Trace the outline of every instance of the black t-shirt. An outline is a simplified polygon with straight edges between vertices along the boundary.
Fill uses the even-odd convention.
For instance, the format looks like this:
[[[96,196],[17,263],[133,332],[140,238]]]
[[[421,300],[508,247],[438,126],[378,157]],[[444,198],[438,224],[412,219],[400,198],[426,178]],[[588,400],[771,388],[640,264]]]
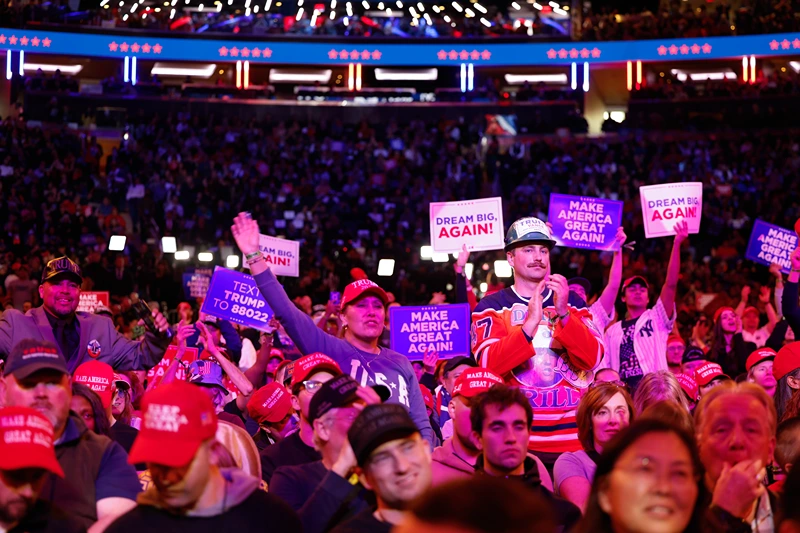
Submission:
[[[184,531],[194,533],[218,533],[222,532],[251,533],[261,532],[278,533],[295,533],[302,530],[302,525],[296,513],[286,504],[278,498],[257,489],[240,504],[219,515],[210,517],[191,517],[173,514],[151,506],[139,505],[119,518],[106,529],[106,533],[141,533],[145,531],[149,533],[162,532],[171,533]]]
[[[112,440],[120,444],[129,455],[132,446],[138,434],[138,430],[130,425],[117,421],[114,425],[110,427],[109,436]]]
[[[9,530],[8,533],[82,533],[87,530],[79,523],[73,519],[58,507],[45,500],[40,499],[36,503],[22,520],[14,527]]]
[[[362,511],[349,520],[331,530],[331,533],[390,533],[392,526],[375,518],[374,514],[374,510],[371,508]]]
[[[321,460],[321,455],[311,447],[307,446],[300,438],[299,431],[287,437],[280,442],[274,445],[266,447],[260,454],[262,466],[262,478],[268,485],[276,468],[283,466],[299,465]]]

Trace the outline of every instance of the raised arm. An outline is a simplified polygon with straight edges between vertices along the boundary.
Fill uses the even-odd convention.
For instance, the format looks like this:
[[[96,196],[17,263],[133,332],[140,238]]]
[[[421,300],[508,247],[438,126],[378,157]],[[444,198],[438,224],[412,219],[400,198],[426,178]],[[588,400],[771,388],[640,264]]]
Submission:
[[[688,237],[688,224],[685,220],[675,225],[676,234],[674,239],[668,267],[666,280],[661,292],[660,299],[669,318],[672,318],[674,309],[681,264],[680,259],[680,249],[682,244]]]
[[[745,309],[749,300],[749,297],[751,293],[751,287],[748,285],[744,285],[741,290],[740,296],[740,300],[735,310],[736,316],[742,317]]]
[[[614,253],[609,275],[608,282],[599,299],[601,305],[607,315],[612,315],[622,280],[623,260],[623,245],[627,238],[623,228],[619,226],[615,238],[615,242],[619,247]]]

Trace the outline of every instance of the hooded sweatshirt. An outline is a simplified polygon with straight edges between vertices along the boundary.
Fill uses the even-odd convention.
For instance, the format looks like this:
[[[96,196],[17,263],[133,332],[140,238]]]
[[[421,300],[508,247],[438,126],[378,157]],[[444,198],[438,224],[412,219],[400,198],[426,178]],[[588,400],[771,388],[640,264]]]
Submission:
[[[233,531],[240,533],[264,531],[264,517],[269,517],[270,532],[281,532],[292,533],[302,530],[302,525],[296,513],[280,499],[258,489],[260,480],[243,472],[237,468],[219,469],[225,482],[224,496],[222,500],[207,508],[194,509],[184,512],[169,508],[164,505],[154,484],[138,496],[136,507],[122,516],[106,529],[106,533],[122,533],[190,531],[194,533],[218,533],[222,531]]]
[[[392,350],[381,346],[378,354],[361,351],[346,341],[324,332],[315,325],[312,318],[296,307],[290,300],[272,272],[268,269],[254,277],[260,292],[284,328],[303,355],[320,352],[334,359],[342,370],[363,386],[384,385],[392,394],[387,402],[403,404],[409,411],[411,417],[424,439],[433,445],[434,436],[416,376],[408,358]]]

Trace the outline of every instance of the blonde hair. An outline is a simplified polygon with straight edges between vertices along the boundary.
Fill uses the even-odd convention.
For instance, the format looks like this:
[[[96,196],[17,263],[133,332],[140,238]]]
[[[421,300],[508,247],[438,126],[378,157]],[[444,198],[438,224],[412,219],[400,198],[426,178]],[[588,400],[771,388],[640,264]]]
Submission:
[[[726,380],[726,382],[713,388],[702,397],[695,410],[694,417],[696,431],[698,436],[702,434],[704,425],[706,421],[706,413],[713,402],[722,396],[731,395],[744,395],[749,396],[755,399],[763,406],[767,413],[767,420],[770,434],[774,436],[777,430],[777,413],[773,401],[761,386],[748,382],[736,383],[732,381]]]
[[[666,370],[662,370],[645,375],[640,382],[633,399],[634,408],[638,417],[647,407],[661,401],[671,401],[677,403],[689,413],[689,406],[685,396],[679,383],[672,373]]]

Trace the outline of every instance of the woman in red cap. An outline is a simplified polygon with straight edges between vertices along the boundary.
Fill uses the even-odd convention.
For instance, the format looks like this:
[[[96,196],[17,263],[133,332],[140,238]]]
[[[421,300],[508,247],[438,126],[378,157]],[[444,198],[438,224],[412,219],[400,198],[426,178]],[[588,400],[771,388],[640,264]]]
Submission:
[[[800,342],[795,342],[786,345],[777,352],[773,362],[773,375],[777,383],[774,398],[779,422],[792,417],[800,415],[800,373]]]
[[[434,440],[434,434],[429,421],[417,378],[407,357],[381,346],[379,341],[384,329],[388,296],[378,285],[367,279],[360,279],[348,285],[343,292],[341,304],[341,317],[344,330],[342,339],[335,337],[319,329],[310,316],[297,308],[292,302],[272,272],[259,248],[260,231],[257,222],[247,213],[240,213],[235,219],[231,230],[239,248],[244,255],[260,292],[290,337],[304,355],[316,352],[320,352],[332,358],[342,369],[363,386],[382,385],[391,391],[390,403],[400,403],[408,408],[411,416],[424,438],[432,444]]]

